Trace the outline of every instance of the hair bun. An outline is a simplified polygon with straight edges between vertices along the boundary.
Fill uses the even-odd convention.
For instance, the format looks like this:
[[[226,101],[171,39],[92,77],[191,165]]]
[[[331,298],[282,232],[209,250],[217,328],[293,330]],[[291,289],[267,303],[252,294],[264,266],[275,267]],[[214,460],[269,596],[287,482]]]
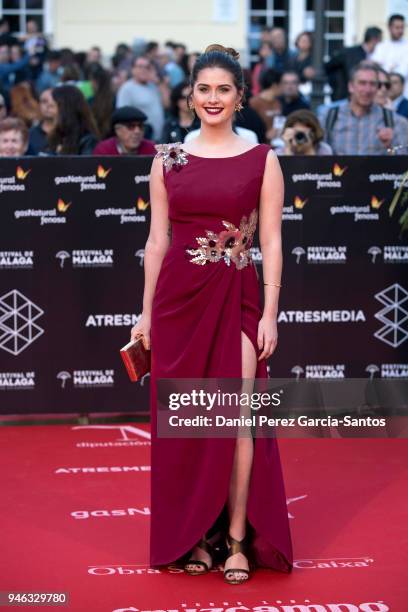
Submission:
[[[231,56],[236,60],[238,60],[240,56],[239,52],[237,52],[234,48],[228,47],[228,48],[222,45],[218,44],[212,44],[208,46],[207,46],[204,53],[208,53],[212,51],[216,51],[224,53]]]

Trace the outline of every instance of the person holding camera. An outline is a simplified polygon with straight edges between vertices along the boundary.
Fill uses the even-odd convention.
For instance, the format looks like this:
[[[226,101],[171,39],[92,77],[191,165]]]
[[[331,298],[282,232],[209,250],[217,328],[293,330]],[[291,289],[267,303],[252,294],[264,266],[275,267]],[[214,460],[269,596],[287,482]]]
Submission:
[[[323,142],[323,131],[317,118],[312,111],[301,109],[290,114],[287,118],[283,129],[282,138],[285,144],[274,151],[279,155],[333,155],[332,148],[325,142]]]

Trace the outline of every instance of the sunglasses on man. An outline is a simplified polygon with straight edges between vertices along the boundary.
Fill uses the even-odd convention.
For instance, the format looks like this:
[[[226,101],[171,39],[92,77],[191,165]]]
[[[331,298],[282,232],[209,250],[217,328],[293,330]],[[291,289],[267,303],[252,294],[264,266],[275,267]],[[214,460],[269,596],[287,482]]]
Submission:
[[[115,125],[122,127],[124,127],[130,131],[133,131],[137,129],[143,129],[144,125],[142,122],[128,122],[126,123],[118,123]]]
[[[378,89],[384,88],[388,90],[391,88],[391,83],[388,81],[379,81],[377,84]]]

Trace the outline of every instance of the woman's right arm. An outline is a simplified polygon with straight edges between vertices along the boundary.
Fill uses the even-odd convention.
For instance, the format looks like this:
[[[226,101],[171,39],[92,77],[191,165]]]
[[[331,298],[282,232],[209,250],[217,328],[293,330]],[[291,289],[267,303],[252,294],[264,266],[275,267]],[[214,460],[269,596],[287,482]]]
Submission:
[[[151,215],[150,232],[145,246],[144,265],[144,283],[143,308],[140,320],[131,330],[131,340],[143,334],[145,348],[150,349],[150,332],[152,304],[158,278],[162,263],[171,242],[167,193],[163,177],[163,166],[161,157],[154,157],[150,175],[150,195]]]

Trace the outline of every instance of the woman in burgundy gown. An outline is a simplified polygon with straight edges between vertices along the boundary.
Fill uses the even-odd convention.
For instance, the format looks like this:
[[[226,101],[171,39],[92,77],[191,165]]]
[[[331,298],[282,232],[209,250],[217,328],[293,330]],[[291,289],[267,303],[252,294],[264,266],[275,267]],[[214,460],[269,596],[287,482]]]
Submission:
[[[180,562],[189,574],[207,573],[224,549],[224,579],[234,585],[249,578],[249,568],[259,566],[290,573],[293,565],[292,547],[284,485],[277,441],[274,437],[221,438],[217,437],[169,438],[157,436],[157,378],[267,378],[266,358],[272,354],[277,342],[276,319],[282,261],[280,235],[283,198],[283,180],[278,161],[268,145],[251,146],[232,131],[232,116],[240,107],[244,89],[242,72],[234,51],[213,44],[197,60],[191,75],[192,92],[189,102],[201,120],[201,134],[185,148],[181,143],[158,145],[151,172],[150,189],[152,215],[150,232],[145,251],[145,286],[142,317],[131,333],[132,339],[143,335],[145,345],[151,348],[151,422],[152,430],[150,563],[153,567]],[[258,219],[265,285],[263,313],[260,304],[258,276],[249,251]],[[216,546],[219,535],[225,547]]]

